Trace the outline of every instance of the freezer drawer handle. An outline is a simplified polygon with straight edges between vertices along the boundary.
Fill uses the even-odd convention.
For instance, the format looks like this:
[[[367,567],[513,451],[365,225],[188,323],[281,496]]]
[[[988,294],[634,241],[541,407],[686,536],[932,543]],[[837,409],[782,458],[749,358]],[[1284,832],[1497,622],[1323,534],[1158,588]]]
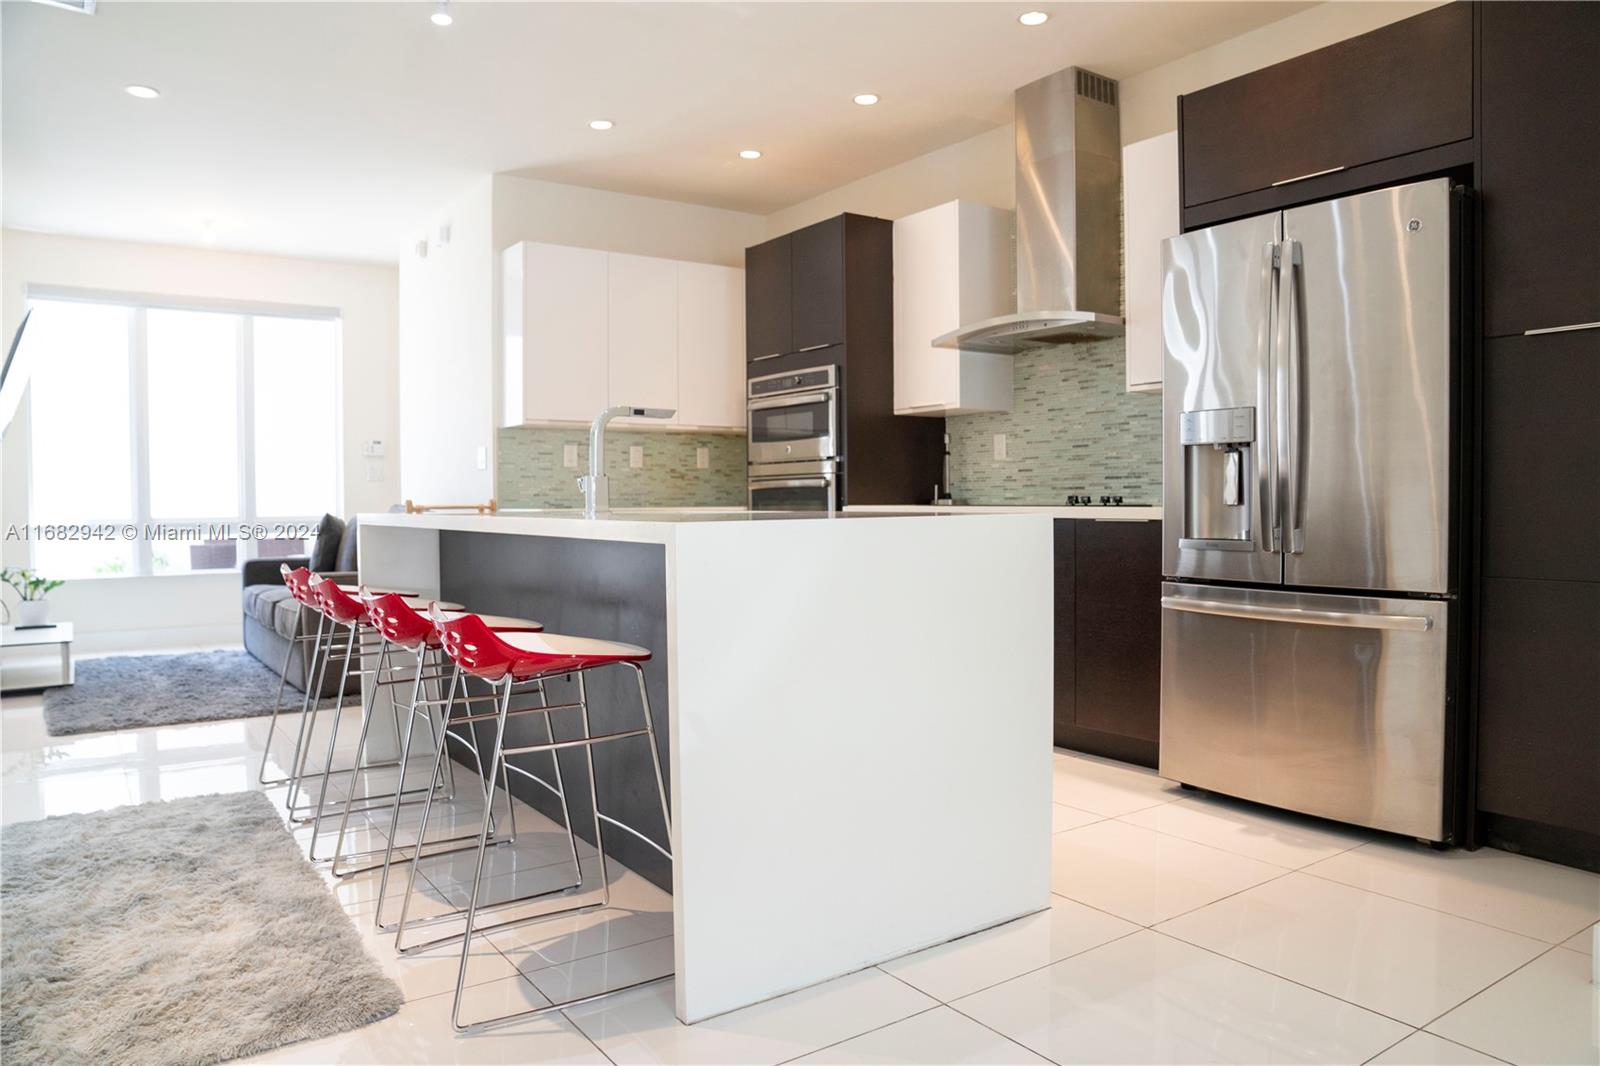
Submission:
[[[1236,604],[1171,596],[1163,596],[1160,601],[1163,609],[1263,621],[1277,621],[1301,624],[1421,632],[1431,629],[1432,619],[1420,616],[1381,614],[1366,614],[1331,611],[1313,611],[1294,608]]]

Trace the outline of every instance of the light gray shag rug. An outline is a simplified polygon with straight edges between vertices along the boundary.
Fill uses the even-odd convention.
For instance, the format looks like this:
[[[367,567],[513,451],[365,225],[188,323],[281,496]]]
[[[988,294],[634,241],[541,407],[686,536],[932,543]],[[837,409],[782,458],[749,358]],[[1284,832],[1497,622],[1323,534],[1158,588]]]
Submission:
[[[98,731],[270,715],[277,695],[280,676],[242,649],[178,654],[122,656],[83,660],[76,665],[76,684],[45,690],[43,711],[48,734],[53,736]],[[289,710],[298,713],[302,696],[293,686],[284,685],[284,700]]]
[[[28,1064],[127,1063],[202,1066],[352,1029],[396,1013],[403,993],[364,951],[359,936],[262,793],[246,792],[181,799],[7,825],[0,834],[0,1058],[9,1066]]]

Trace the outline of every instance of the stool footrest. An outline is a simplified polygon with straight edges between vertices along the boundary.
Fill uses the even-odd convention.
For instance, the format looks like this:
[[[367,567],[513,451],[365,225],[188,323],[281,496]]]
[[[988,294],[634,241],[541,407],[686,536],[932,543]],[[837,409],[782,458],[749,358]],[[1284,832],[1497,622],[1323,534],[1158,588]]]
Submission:
[[[601,743],[646,735],[647,731],[642,728],[569,740],[549,742],[515,748],[503,748],[503,755],[507,756],[538,752],[590,746]]]

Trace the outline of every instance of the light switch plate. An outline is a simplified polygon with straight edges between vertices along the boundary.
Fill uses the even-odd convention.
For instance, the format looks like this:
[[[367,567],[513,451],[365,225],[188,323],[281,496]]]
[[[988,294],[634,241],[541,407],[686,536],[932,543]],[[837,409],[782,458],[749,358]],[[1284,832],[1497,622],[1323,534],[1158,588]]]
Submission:
[[[644,450],[642,445],[632,445],[629,449],[629,462],[630,468],[637,469],[643,468],[644,464]]]
[[[696,469],[709,469],[709,446],[696,446]]]
[[[1006,434],[993,434],[993,458],[996,460],[1006,460],[1009,458],[1007,436]]]
[[[380,482],[384,480],[385,466],[382,461],[370,461],[366,463],[366,481],[370,483],[375,482]]]
[[[368,440],[363,442],[361,450],[361,454],[367,458],[380,458],[384,457],[384,442],[381,440]]]
[[[578,449],[576,443],[570,443],[563,446],[563,466],[567,468],[576,468],[578,464]]]
[[[486,470],[488,463],[488,450],[486,446],[477,446],[475,453],[475,462],[477,470]]]

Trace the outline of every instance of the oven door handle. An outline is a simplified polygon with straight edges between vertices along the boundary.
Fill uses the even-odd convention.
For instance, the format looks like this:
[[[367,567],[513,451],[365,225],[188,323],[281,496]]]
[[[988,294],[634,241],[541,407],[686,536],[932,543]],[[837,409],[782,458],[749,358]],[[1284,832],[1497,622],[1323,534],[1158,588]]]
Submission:
[[[749,487],[752,492],[768,489],[789,488],[827,487],[832,484],[833,478],[830,474],[821,476],[789,479],[757,479],[750,481]]]
[[[747,409],[751,411],[817,403],[831,403],[834,397],[832,391],[793,395],[786,395],[772,398],[752,399],[748,400]]]

